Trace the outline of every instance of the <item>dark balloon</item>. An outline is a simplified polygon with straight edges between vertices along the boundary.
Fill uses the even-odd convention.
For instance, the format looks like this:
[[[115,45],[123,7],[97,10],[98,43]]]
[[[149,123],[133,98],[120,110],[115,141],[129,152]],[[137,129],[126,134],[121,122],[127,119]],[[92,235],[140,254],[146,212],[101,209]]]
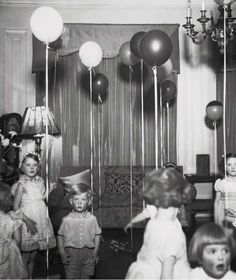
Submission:
[[[130,42],[128,41],[124,43],[123,43],[120,48],[119,52],[119,56],[123,64],[130,66],[137,64],[139,62],[139,58],[136,57],[131,51],[130,46]]]
[[[105,93],[108,87],[108,81],[107,77],[103,74],[99,73],[97,73],[93,79],[92,84],[92,86],[93,94],[97,96],[102,95]]]
[[[130,41],[130,46],[131,50],[135,56],[138,56],[136,57],[141,58],[141,54],[140,45],[143,35],[147,32],[141,31],[136,33],[132,36],[132,37]]]
[[[206,114],[209,119],[213,121],[216,121],[222,118],[223,112],[223,104],[220,102],[216,100],[209,102],[207,106],[206,107]]]
[[[155,66],[159,66],[166,62],[170,57],[172,50],[172,43],[170,37],[165,33],[159,30],[152,30],[143,35],[140,45],[141,55],[141,56],[145,62],[146,62],[151,65]]]
[[[163,102],[168,102],[172,100],[172,99],[176,97],[177,90],[176,86],[174,82],[170,80],[166,80],[161,84],[162,90],[162,96]]]

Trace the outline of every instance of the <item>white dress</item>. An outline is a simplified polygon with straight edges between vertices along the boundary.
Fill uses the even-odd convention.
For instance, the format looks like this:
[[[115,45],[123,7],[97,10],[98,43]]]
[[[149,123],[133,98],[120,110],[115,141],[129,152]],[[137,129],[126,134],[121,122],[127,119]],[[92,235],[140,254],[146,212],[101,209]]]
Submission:
[[[175,221],[170,221],[162,220],[155,218],[150,220],[147,224],[146,229],[144,235],[144,239],[143,244],[137,256],[136,262],[133,262],[129,268],[125,279],[160,279],[162,264],[163,261],[171,256],[176,256],[176,262],[174,268],[174,279],[187,279],[189,271],[189,265],[187,260],[186,243],[186,239],[180,223],[177,218]]]
[[[196,267],[198,268],[191,269],[188,279],[203,280],[214,280],[217,278],[213,278],[207,275],[203,269],[202,267]],[[235,280],[236,278],[236,273],[230,270],[221,278],[219,279],[224,280]]]
[[[0,230],[1,228],[0,235],[0,279],[23,279],[26,275],[26,271],[22,261],[21,255],[20,251],[15,242],[12,238],[13,233],[22,225],[22,219],[17,219],[13,220],[9,215],[0,211]]]
[[[22,238],[21,251],[30,251],[38,249],[43,250],[55,247],[56,245],[56,241],[54,235],[53,228],[48,214],[48,210],[45,203],[44,199],[45,193],[45,188],[43,179],[39,176],[36,176],[32,181],[28,176],[23,175],[12,187],[12,194],[15,195],[18,186],[20,183],[23,187],[23,193],[21,202],[20,207],[23,213],[28,217],[37,223],[36,225],[37,229],[37,233],[33,235],[28,231],[26,226],[23,222],[22,229]]]
[[[218,222],[221,226],[224,219],[228,220],[226,221],[234,222],[236,219],[225,214],[225,210],[230,209],[234,210],[236,213],[236,182],[234,181],[229,180],[228,178],[223,178],[225,179],[217,179],[214,186],[215,190],[216,191],[221,193],[220,201],[219,202],[217,212],[217,218],[218,216],[217,224]]]

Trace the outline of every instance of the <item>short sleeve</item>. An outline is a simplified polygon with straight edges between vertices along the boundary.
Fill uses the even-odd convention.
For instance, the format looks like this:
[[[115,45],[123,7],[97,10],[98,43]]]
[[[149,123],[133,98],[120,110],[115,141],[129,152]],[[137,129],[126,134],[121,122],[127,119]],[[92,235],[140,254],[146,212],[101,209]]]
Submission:
[[[63,217],[62,222],[58,231],[58,235],[64,236],[65,234],[66,228],[66,224],[64,219]]]
[[[101,230],[98,224],[96,217],[94,215],[93,228],[93,234],[96,235],[101,234]]]
[[[157,208],[153,205],[149,205],[149,203],[143,211],[143,215],[144,213],[145,217],[150,218],[156,217],[155,216],[157,213]]]
[[[14,197],[15,196],[19,185],[22,184],[18,181],[12,185],[11,189],[11,193]]]
[[[221,179],[217,179],[214,186],[215,191],[222,192],[223,192],[222,184],[222,180]]]

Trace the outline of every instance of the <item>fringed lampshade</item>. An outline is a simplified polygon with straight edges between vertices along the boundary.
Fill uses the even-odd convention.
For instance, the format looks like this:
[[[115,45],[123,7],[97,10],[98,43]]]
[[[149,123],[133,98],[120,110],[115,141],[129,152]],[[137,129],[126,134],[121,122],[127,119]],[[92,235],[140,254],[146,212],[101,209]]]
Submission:
[[[46,121],[48,125],[48,134],[56,136],[56,135],[60,135],[60,130],[55,121],[55,120],[54,116],[52,112],[48,107],[48,114],[45,106],[34,106],[32,107],[27,107],[25,110],[23,118],[23,122],[21,132],[21,136],[24,138],[29,138],[33,137],[35,141],[36,145],[36,151],[40,156],[41,150],[41,141],[43,136],[46,132]]]

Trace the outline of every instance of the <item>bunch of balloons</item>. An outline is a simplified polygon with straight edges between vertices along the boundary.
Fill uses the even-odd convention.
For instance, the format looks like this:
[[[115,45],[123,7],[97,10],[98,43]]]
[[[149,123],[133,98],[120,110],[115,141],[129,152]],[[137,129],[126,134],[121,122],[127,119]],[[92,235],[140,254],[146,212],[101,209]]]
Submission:
[[[172,64],[169,59],[172,51],[172,45],[171,40],[166,33],[159,30],[152,30],[148,32],[140,31],[133,35],[130,41],[124,43],[120,48],[119,52],[119,56],[122,62],[127,65],[131,66],[137,63],[142,59],[150,65],[155,66],[162,66],[163,70],[158,70],[161,74],[160,80],[164,80],[164,76],[169,75],[172,70]],[[165,75],[162,73],[166,73]]]
[[[79,56],[82,63],[91,71],[91,69],[99,65],[102,60],[103,55],[103,51],[101,47],[97,42],[92,41],[88,41],[83,44],[82,45],[79,50]],[[107,92],[108,83],[108,79],[105,75],[101,73],[97,73],[92,79],[92,89],[93,101],[96,103],[101,103],[105,100]]]

